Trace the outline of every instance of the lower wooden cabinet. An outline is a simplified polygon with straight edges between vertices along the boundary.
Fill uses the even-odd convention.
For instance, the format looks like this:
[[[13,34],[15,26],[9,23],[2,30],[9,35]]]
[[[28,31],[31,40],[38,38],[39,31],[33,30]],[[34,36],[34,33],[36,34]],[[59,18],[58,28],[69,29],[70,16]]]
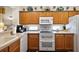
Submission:
[[[4,47],[1,51],[0,49],[0,52],[20,52],[20,39],[17,40],[5,48]]]
[[[28,51],[32,51],[30,52],[34,51],[38,51],[39,49],[39,34],[37,33],[29,33],[28,36]]]
[[[55,41],[56,39],[55,44],[56,51],[73,51],[73,46],[74,42],[73,44],[74,35],[72,34],[56,34],[55,37]]]
[[[55,43],[56,51],[60,51],[64,50],[64,35],[60,34],[56,34],[55,39]]]
[[[9,52],[20,52],[20,39],[18,39],[18,40],[12,43],[9,47]]]
[[[73,46],[74,42],[73,44],[74,35],[73,35],[67,34],[69,35],[65,35],[65,49],[71,51],[73,50]]]
[[[1,50],[0,51],[1,52],[8,52],[8,47],[6,47]]]

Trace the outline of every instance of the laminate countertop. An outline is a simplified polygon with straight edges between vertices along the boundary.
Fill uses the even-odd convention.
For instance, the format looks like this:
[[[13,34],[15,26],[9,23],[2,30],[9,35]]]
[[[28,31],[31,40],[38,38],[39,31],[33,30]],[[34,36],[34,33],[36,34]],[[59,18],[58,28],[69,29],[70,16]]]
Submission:
[[[0,50],[8,46],[12,43],[19,39],[24,33],[17,33],[13,35],[10,34],[10,32],[2,32],[4,33],[0,33]]]
[[[52,31],[53,34],[74,34],[74,32],[66,31]],[[28,31],[25,33],[40,33],[40,31]]]

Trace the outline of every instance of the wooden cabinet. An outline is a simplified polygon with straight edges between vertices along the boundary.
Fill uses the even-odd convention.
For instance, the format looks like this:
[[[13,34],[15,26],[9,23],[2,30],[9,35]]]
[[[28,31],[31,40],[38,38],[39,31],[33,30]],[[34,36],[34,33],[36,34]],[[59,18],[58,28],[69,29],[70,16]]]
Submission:
[[[56,42],[55,40],[56,44],[55,42],[56,50],[57,51],[73,51],[73,43],[74,35],[72,34],[57,34],[55,35],[56,39],[55,37]]]
[[[28,36],[28,51],[38,51],[39,49],[39,34],[37,33],[29,33]]]
[[[61,21],[58,23],[63,24],[68,24],[69,23],[68,18],[68,12],[60,12],[60,16],[61,14],[60,18],[61,17],[59,21]]]
[[[79,11],[76,11],[76,15],[79,15]]]
[[[12,43],[9,47],[9,52],[20,52],[20,39],[18,39],[18,40]]]
[[[28,19],[29,23],[30,24],[38,24],[39,22],[39,12],[30,12],[30,19],[31,17],[30,22]]]
[[[64,35],[60,34],[56,34],[55,43],[56,41],[55,46],[56,44],[56,50],[63,50],[64,48]]]
[[[67,24],[68,22],[68,12],[53,12],[53,17],[54,19],[53,20],[54,24]]]
[[[46,12],[42,11],[44,12],[38,12],[40,13],[40,17],[53,17],[53,12]]]
[[[69,11],[68,13],[69,17],[72,16],[74,16],[78,14],[76,11]]]
[[[24,25],[27,24],[39,24],[39,17],[53,17],[54,19],[53,20],[54,24],[67,24],[68,22],[68,12],[53,12],[39,11],[35,11],[31,12],[25,11],[20,11],[19,14],[19,18],[20,16],[19,20],[20,18],[19,23]]]
[[[67,35],[65,35],[65,49],[67,50],[71,50],[69,51],[73,50],[73,45],[74,43],[73,42],[74,36],[69,34]]]
[[[20,11],[19,14],[19,20],[20,18],[19,23],[24,25],[29,24],[38,24],[39,22],[39,12],[30,12],[24,11]]]
[[[30,13],[25,11],[21,11],[20,13],[19,11],[19,20],[20,18],[19,23],[24,25],[26,24],[29,24],[30,18]]]
[[[60,12],[53,12],[53,23],[55,24],[59,23],[59,21],[60,17],[58,16],[60,16],[59,13]]]
[[[8,52],[8,47],[6,47],[1,50],[0,51],[1,52]]]
[[[39,12],[35,11],[37,12],[32,11],[34,12],[21,11],[19,13],[19,20],[20,18],[19,23],[24,25],[27,24],[39,24],[39,17],[53,17],[52,14],[53,16],[53,12],[43,12],[37,11]]]
[[[20,52],[20,39],[17,40],[8,46],[4,48],[1,50],[0,51],[1,52]]]
[[[5,8],[1,7],[0,8],[0,13],[4,14],[5,12]]]

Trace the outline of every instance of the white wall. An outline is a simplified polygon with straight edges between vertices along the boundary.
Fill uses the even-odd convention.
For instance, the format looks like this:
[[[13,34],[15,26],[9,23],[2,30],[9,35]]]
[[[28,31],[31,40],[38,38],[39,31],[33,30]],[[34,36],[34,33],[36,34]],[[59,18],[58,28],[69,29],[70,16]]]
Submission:
[[[8,19],[9,16],[13,16],[13,20],[14,24],[19,24],[19,8],[17,7],[5,7],[5,11],[4,18],[4,23],[10,24],[8,23],[10,23]]]

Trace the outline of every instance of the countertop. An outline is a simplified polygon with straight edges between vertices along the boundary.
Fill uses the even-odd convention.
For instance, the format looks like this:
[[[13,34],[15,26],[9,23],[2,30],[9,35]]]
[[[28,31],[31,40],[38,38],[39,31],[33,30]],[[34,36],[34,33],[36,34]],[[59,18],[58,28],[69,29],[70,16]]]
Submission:
[[[19,39],[24,33],[17,33],[14,35],[12,35],[8,32],[3,32],[5,33],[0,33],[0,50],[8,46],[12,43]]]
[[[59,34],[63,33],[61,34],[74,34],[74,32],[66,31],[52,31],[52,33],[57,34],[57,33]],[[25,33],[40,33],[40,31],[28,31]]]
[[[12,35],[8,32],[0,33],[0,50],[8,46],[12,43],[19,39],[24,33],[40,33],[40,31],[26,31],[28,32],[21,33],[17,33],[14,35]],[[54,34],[58,33],[69,34],[75,34],[73,32],[65,31],[53,31]]]

